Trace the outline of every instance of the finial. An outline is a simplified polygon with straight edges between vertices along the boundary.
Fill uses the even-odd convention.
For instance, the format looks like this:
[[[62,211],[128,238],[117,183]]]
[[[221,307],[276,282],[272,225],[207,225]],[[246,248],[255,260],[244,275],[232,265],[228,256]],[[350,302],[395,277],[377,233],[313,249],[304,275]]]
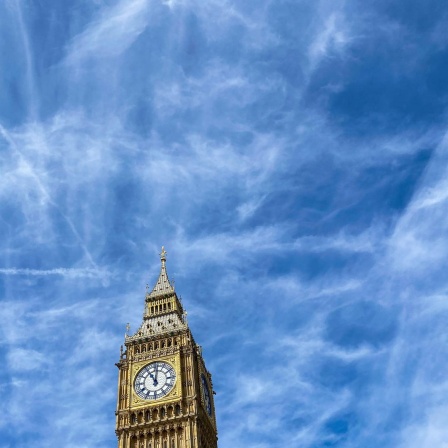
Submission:
[[[162,246],[162,250],[160,254],[161,261],[162,263],[162,267],[165,264],[166,260],[166,256],[167,252],[165,251],[164,246]]]
[[[126,325],[126,335],[128,335],[130,329],[130,325],[128,322]]]

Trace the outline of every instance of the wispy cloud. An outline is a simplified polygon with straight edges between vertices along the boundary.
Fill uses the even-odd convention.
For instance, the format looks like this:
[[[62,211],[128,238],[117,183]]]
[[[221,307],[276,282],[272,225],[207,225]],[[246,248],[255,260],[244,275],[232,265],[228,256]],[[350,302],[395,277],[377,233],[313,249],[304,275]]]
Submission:
[[[160,267],[157,254],[163,244],[168,249],[168,269],[189,316],[190,325],[213,376],[221,448],[302,446],[434,448],[446,444],[446,346],[447,290],[447,182],[445,82],[439,81],[446,65],[440,52],[445,46],[439,0],[430,8],[412,1],[403,8],[380,2],[358,4],[352,1],[283,2],[261,1],[254,7],[246,2],[183,0],[82,1],[68,5],[13,0],[0,4],[0,289],[0,355],[4,361],[0,384],[5,411],[0,426],[1,446],[48,447],[113,446],[117,356],[127,321],[135,328],[141,321],[146,283],[155,281]]]
[[[56,275],[69,278],[81,278],[85,277],[92,278],[100,278],[107,279],[111,274],[107,271],[95,269],[91,269],[87,268],[86,269],[68,268],[58,268],[46,270],[31,269],[21,268],[0,268],[0,274],[5,275],[39,276],[49,276]]]
[[[44,354],[32,349],[26,349],[18,348],[11,351],[8,355],[8,364],[9,368],[13,371],[18,371],[25,372],[35,370],[39,370],[43,367],[48,363],[48,357],[45,357]]]
[[[338,11],[323,15],[323,25],[321,29],[316,35],[309,48],[309,61],[311,71],[315,70],[321,61],[322,60],[332,55],[340,55],[352,39],[349,33],[348,27],[342,12]]]
[[[147,0],[133,0],[131,1],[120,1],[110,6],[105,6],[101,8],[93,22],[87,26],[84,32],[74,38],[69,46],[66,61],[69,65],[73,65],[82,68],[82,64],[89,58],[95,59],[99,56],[102,58],[113,58],[118,56],[126,50],[145,29],[147,22],[147,14],[151,2]]]

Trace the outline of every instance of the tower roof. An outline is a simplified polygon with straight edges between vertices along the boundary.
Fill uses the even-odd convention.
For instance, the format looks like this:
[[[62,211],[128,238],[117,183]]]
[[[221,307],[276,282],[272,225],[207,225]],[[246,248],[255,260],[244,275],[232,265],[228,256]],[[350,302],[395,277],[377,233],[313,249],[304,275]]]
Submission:
[[[161,262],[161,270],[157,281],[151,292],[146,296],[149,298],[154,298],[156,297],[174,293],[174,287],[170,282],[166,270],[166,251],[162,245],[162,250],[160,254]]]
[[[161,270],[158,279],[151,292],[147,289],[145,301],[145,307],[143,315],[143,320],[141,325],[134,335],[130,336],[127,332],[124,340],[126,344],[145,338],[156,336],[167,333],[188,329],[186,318],[182,305],[175,292],[174,286],[169,280],[166,270],[166,252],[163,246],[160,254],[161,264]]]

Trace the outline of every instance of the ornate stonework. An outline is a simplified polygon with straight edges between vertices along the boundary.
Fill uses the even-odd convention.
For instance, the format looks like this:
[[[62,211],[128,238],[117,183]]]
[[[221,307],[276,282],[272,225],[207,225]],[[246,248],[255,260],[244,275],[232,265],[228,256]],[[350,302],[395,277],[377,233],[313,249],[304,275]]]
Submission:
[[[182,305],[166,272],[166,252],[162,246],[161,259],[161,272],[152,292],[147,291],[142,324],[134,335],[125,335],[125,350],[121,352],[120,361],[116,364],[119,369],[117,409],[116,414],[116,431],[119,448],[217,448],[217,433],[211,376],[205,367],[201,347],[196,344],[190,331]]]

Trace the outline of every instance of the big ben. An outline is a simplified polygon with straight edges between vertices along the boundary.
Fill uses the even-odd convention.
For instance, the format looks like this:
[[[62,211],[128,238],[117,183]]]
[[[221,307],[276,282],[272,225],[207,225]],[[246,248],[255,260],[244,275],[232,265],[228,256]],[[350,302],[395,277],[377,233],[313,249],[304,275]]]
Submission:
[[[162,246],[160,275],[153,289],[147,289],[142,324],[133,335],[125,334],[125,350],[121,350],[120,361],[116,364],[119,370],[116,418],[116,431],[119,448],[217,448],[217,430],[214,406],[212,380],[203,360],[201,347],[196,344],[189,328],[185,311],[166,272],[166,252]]]

